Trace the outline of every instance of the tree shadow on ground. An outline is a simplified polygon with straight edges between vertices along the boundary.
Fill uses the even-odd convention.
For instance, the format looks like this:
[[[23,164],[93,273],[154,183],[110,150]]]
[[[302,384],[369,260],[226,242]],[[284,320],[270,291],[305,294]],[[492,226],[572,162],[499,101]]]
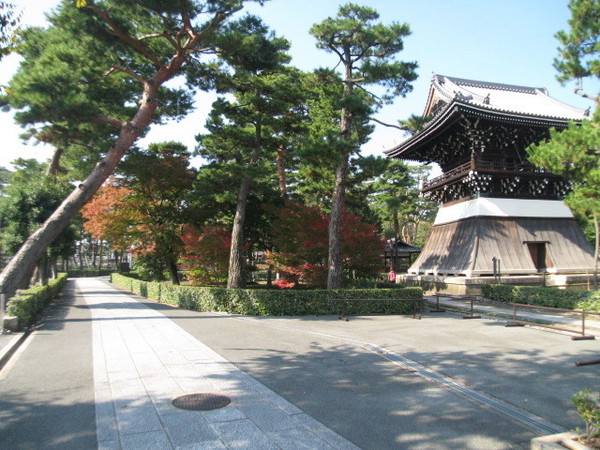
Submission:
[[[375,354],[361,351],[350,345],[339,345],[325,348],[320,342],[311,342],[311,350],[301,353],[272,348],[267,349],[241,347],[229,350],[246,353],[259,350],[264,355],[236,361],[237,366],[305,412],[362,448],[368,449],[401,448],[528,448],[530,439],[536,434],[493,410],[471,402],[438,384],[423,379],[412,370],[392,363]]]
[[[0,399],[0,440],[2,448],[11,449],[71,449],[75,450],[97,448],[95,425],[94,402],[84,402],[73,404],[62,404],[60,397],[55,398],[52,403],[32,401],[25,396],[8,392],[2,392]]]
[[[284,318],[237,318],[226,316],[206,317],[194,312],[175,311],[189,315],[188,319],[178,322],[187,330],[237,366],[306,412],[363,448],[430,448],[433,441],[437,448],[487,448],[528,447],[530,439],[538,434],[505,415],[480,404],[476,404],[437,383],[423,379],[409,367],[389,361],[386,357],[342,338],[336,344],[333,330],[319,337],[309,331],[299,342],[290,343],[290,333],[280,324],[289,322]],[[502,349],[484,347],[476,359],[469,349],[421,351],[409,345],[400,352],[405,357],[411,357],[430,367],[443,362],[442,374],[453,375],[458,382],[468,379],[462,373],[483,377],[478,389],[565,427],[581,425],[570,407],[571,386],[576,391],[586,384],[593,384],[595,377],[591,372],[568,383],[566,388],[557,391],[552,384],[561,381],[559,376],[552,373],[554,366],[540,364],[536,367],[526,367],[532,377],[545,377],[543,383],[529,387],[529,379],[520,380],[519,361],[534,360],[541,352],[537,349],[504,355]],[[426,329],[435,329],[434,318],[424,321],[402,320],[402,325],[411,324],[412,339],[428,340]],[[331,317],[318,317],[313,321],[321,326],[346,325]],[[570,353],[558,352],[553,357],[553,364],[569,364]],[[358,322],[379,322],[378,317],[359,317]],[[268,332],[257,333],[256,325],[265,325],[270,328]],[[293,318],[289,326],[295,327],[301,318]],[[447,372],[447,367],[457,367],[455,375]],[[548,413],[546,406],[552,403],[553,410]],[[252,322],[252,327],[244,327],[243,322]],[[521,391],[527,391],[527,397],[520,397]],[[413,332],[418,325],[422,333]],[[382,346],[394,351],[393,345]],[[272,320],[279,325],[270,327]],[[203,317],[197,322],[193,317]]]

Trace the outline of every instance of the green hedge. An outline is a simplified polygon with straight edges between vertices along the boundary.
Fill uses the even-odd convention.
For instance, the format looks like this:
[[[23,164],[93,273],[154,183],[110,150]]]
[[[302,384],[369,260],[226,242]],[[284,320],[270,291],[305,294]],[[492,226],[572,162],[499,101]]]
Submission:
[[[32,324],[38,313],[47,305],[49,301],[58,296],[67,281],[67,274],[61,272],[56,279],[50,280],[46,286],[35,286],[28,289],[13,297],[8,301],[7,308],[7,315],[19,317],[19,328],[27,327]]]
[[[564,290],[546,287],[516,286],[496,284],[497,285],[482,285],[482,292],[483,296],[488,299],[501,302],[518,303],[541,306],[569,309],[584,309],[587,311],[600,312],[600,291],[592,291]]]
[[[399,314],[413,313],[413,302],[391,302],[385,301],[363,302],[332,302],[331,299],[422,299],[422,288],[411,287],[388,289],[306,290],[228,289],[213,287],[202,287],[180,286],[156,282],[146,282],[119,274],[114,274],[110,277],[112,283],[124,289],[142,296],[151,298],[159,302],[197,311],[216,311],[248,315],[267,315],[274,316],[297,315],[362,314],[374,313]]]
[[[371,280],[351,279],[345,281],[344,285],[348,288],[355,289],[396,289],[400,288],[401,289],[406,286],[392,282],[380,280]]]

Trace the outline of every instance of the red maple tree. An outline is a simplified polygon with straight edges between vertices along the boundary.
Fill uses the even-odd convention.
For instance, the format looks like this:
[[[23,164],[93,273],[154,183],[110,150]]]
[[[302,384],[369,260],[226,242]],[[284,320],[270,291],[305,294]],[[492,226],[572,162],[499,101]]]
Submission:
[[[285,281],[285,287],[293,287],[297,280],[316,286],[325,286],[327,279],[328,232],[329,217],[316,208],[312,208],[286,200],[284,206],[275,211],[273,242],[275,251],[267,252],[267,261],[277,266]],[[372,276],[377,274],[381,268],[381,257],[384,241],[378,234],[375,226],[364,222],[360,217],[346,213],[343,216],[342,226],[343,258],[346,269],[354,272],[359,276]]]
[[[191,225],[185,225],[181,236],[184,246],[180,261],[182,267],[186,273],[187,278],[195,284],[213,284],[226,282],[228,273],[229,258],[229,254],[231,243],[231,232],[224,227],[215,225],[208,225],[198,229]]]

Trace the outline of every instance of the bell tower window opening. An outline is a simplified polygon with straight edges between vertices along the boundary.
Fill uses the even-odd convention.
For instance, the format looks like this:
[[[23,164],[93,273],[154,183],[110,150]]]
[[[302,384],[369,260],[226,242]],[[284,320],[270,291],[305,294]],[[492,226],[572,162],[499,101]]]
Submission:
[[[538,272],[542,272],[549,268],[553,267],[551,259],[546,247],[547,241],[542,242],[524,242],[527,246],[530,255],[534,266]]]

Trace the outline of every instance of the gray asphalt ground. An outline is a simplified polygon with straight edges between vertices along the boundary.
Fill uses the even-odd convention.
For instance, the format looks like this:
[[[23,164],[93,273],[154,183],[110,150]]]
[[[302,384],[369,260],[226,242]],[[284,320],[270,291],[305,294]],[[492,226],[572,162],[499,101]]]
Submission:
[[[15,353],[0,373],[0,449],[91,449],[97,446],[96,437],[90,313],[80,297],[74,294],[73,283],[69,283],[61,297],[49,308],[43,321]],[[7,344],[9,340],[0,342]]]
[[[448,313],[424,314],[422,321],[400,316],[369,316],[351,317],[347,323],[334,317],[247,318],[188,312],[157,304],[150,304],[247,373],[313,417],[362,448],[529,448],[529,440],[541,433],[481,402],[475,402],[437,382],[425,379],[409,367],[391,356],[398,355],[448,377],[461,385],[505,402],[509,405],[544,419],[558,427],[569,429],[582,425],[571,404],[571,397],[582,388],[600,389],[600,366],[576,367],[574,362],[600,358],[600,341],[572,341],[569,336],[531,328],[505,328],[503,322],[492,320],[464,320],[461,315]]]
[[[154,303],[131,296],[169,319],[199,341],[302,411],[360,448],[484,449],[529,448],[530,439],[545,433],[584,426],[571,405],[571,397],[582,388],[600,389],[600,365],[576,367],[575,362],[600,358],[600,340],[574,341],[568,335],[531,328],[506,328],[502,321],[488,319],[466,320],[456,313],[424,313],[422,321],[403,316],[351,316],[348,322],[332,317],[247,317],[193,312]],[[0,383],[0,448],[94,448],[97,444],[95,434],[93,368],[90,312],[72,292],[50,308],[48,317],[11,360],[9,373],[2,372]],[[289,443],[282,448],[299,448]]]

